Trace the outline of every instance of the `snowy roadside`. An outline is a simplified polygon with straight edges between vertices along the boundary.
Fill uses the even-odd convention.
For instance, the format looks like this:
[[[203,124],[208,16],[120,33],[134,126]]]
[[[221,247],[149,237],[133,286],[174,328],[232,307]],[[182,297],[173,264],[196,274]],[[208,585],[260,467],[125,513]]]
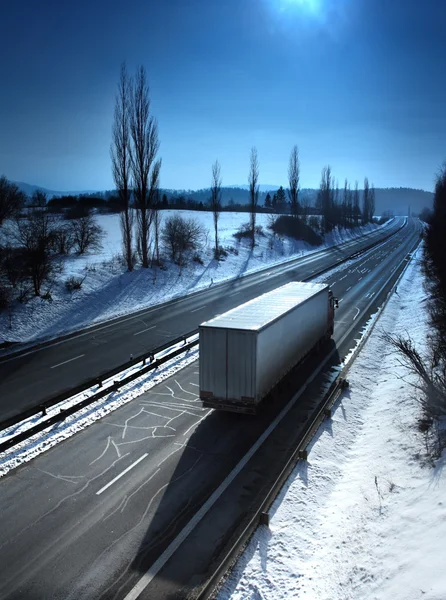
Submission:
[[[237,241],[234,236],[241,224],[248,220],[248,214],[223,212],[220,217],[219,226],[220,245],[228,249],[228,255],[224,261],[213,260],[213,240],[209,234],[205,236],[203,248],[199,254],[203,264],[192,260],[182,269],[166,260],[166,269],[136,269],[131,273],[127,272],[119,258],[121,251],[121,235],[118,215],[99,215],[97,220],[106,233],[102,251],[82,257],[66,257],[63,262],[64,271],[59,281],[50,286],[51,301],[33,297],[25,304],[17,305],[13,313],[0,312],[0,344],[5,341],[24,343],[50,339],[195,292],[220,282],[239,277],[288,260],[333,246],[375,230],[378,226],[372,224],[352,230],[336,230],[326,235],[322,246],[313,247],[304,242],[284,237],[274,237],[268,229],[268,214],[257,214],[259,225],[263,227],[264,234],[258,236],[256,248],[252,251],[247,240]],[[212,212],[176,211],[184,217],[198,219],[206,233],[212,230]],[[81,289],[69,293],[65,288],[64,281],[72,276],[83,280]]]
[[[443,541],[446,537],[446,484],[441,472],[446,460],[445,451],[434,467],[425,459],[424,439],[416,425],[419,409],[410,384],[412,380],[380,336],[384,331],[394,334],[410,335],[420,348],[424,346],[427,330],[425,306],[426,299],[418,260],[413,260],[377,323],[373,332],[349,370],[350,387],[337,403],[331,420],[323,425],[309,448],[308,462],[299,464],[272,507],[270,526],[258,529],[219,594],[218,600],[245,600],[307,598],[314,600],[409,600],[443,600],[446,596]]]

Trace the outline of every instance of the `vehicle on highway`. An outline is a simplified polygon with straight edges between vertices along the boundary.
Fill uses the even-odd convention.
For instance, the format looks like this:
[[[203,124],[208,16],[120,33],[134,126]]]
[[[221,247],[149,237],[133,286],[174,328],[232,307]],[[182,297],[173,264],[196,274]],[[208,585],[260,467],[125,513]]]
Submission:
[[[330,339],[334,330],[334,311],[338,302],[327,284],[300,282],[291,282],[270,292],[266,293],[204,323],[199,326],[199,376],[200,396],[203,406],[228,411],[255,414],[260,403],[278,382],[312,350]]]

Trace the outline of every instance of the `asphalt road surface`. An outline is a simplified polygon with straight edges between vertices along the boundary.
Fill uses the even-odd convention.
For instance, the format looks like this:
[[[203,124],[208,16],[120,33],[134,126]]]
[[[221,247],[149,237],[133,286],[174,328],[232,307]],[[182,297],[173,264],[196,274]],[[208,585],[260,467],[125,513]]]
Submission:
[[[271,421],[275,408],[268,409],[258,417],[220,413],[201,408],[198,396],[198,363],[193,363],[169,379],[75,436],[0,479],[0,598],[12,600],[113,598],[131,600],[134,588],[201,506],[259,437]],[[391,284],[405,264],[404,259],[419,237],[420,225],[411,219],[407,226],[383,245],[340,267],[327,279],[339,300],[332,349],[336,350],[333,360],[338,363],[353,346],[365,322],[382,302]],[[278,455],[271,450],[262,459],[261,467],[248,464],[244,470],[241,496],[218,503],[200,524],[199,533],[188,538],[169,561],[159,563],[160,571],[142,591],[141,598],[183,598],[205,572],[210,561],[225,545],[235,523],[240,523],[253,497],[264,484],[264,477],[279,464]],[[299,369],[303,381],[321,358],[316,357]],[[282,274],[283,282],[296,278],[296,268]],[[284,420],[283,426],[297,429],[291,417]],[[284,444],[287,436],[281,429],[277,443]],[[307,393],[298,404],[302,406],[312,401]]]
[[[21,356],[0,360],[0,421],[10,418],[29,408],[39,405],[42,401],[102,374],[128,361],[131,355],[137,356],[197,328],[200,323],[228,310],[233,307],[292,280],[302,280],[323,269],[329,267],[343,257],[348,256],[376,240],[380,239],[401,227],[406,219],[398,217],[386,227],[357,240],[347,242],[341,246],[327,249],[260,272],[217,285],[189,296],[118,319],[38,349],[25,351]]]

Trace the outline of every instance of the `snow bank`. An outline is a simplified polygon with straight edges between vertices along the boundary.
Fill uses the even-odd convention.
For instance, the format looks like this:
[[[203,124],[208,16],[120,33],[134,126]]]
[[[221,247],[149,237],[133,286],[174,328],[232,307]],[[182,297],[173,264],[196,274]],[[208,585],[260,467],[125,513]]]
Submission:
[[[424,293],[419,262],[413,261],[361,352],[349,371],[350,388],[342,395],[330,422],[324,424],[311,444],[308,461],[297,466],[272,508],[270,526],[259,528],[218,596],[218,600],[276,599],[307,598],[313,600],[416,600],[443,600],[446,596],[446,575],[444,569],[444,540],[446,536],[446,484],[442,472],[446,456],[439,459],[434,469],[425,458],[423,438],[416,426],[419,409],[412,384],[413,380],[381,337],[382,332],[409,334],[423,348],[427,331]]]

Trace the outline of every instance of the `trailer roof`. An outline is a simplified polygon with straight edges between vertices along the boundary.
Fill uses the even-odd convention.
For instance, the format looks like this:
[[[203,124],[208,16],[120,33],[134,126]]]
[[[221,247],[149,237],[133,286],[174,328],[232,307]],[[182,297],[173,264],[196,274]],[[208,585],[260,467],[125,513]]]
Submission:
[[[200,325],[200,327],[208,327],[227,328],[243,330],[260,330],[283,315],[317,294],[329,286],[326,284],[303,282],[291,282],[270,292],[266,293],[208,321]]]

